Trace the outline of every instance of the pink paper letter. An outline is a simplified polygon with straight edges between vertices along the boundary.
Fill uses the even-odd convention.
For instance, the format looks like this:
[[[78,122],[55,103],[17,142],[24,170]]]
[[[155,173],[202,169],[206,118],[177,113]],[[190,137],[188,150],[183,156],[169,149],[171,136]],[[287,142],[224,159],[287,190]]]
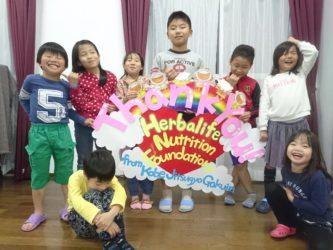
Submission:
[[[203,114],[206,107],[206,109],[212,114],[217,110],[211,105],[214,103],[218,102],[219,100],[220,99],[216,96],[212,98],[207,98],[208,96],[209,88],[210,86],[208,82],[205,82],[203,86],[203,87],[199,103],[196,115]]]
[[[163,106],[167,106],[168,104],[168,99],[165,98],[160,91],[153,88],[146,93],[145,98],[145,102],[149,109],[154,111],[158,110]],[[155,96],[157,100],[157,102],[156,104],[152,103],[152,96]]]
[[[231,93],[228,98],[227,104],[226,108],[223,113],[222,113],[214,120],[219,124],[230,115],[240,115],[244,113],[244,108],[233,109],[232,106],[233,103],[235,99],[235,94],[233,93]]]
[[[94,121],[93,127],[95,130],[99,130],[101,127],[103,123],[105,123],[118,129],[123,132],[126,130],[127,126],[127,124],[125,124],[119,121],[112,118],[108,115],[107,114],[107,105],[109,104],[103,104],[103,105]]]
[[[137,99],[134,99],[129,101],[125,104],[123,104],[121,100],[114,94],[109,98],[112,102],[113,102],[122,114],[127,121],[131,123],[135,121],[134,116],[131,114],[130,109],[135,106],[138,106],[143,114],[145,112],[147,111],[147,107],[143,104],[141,100]]]

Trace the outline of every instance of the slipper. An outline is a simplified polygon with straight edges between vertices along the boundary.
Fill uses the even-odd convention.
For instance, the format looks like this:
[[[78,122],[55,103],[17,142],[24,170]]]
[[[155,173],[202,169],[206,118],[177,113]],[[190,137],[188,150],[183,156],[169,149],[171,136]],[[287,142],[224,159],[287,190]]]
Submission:
[[[152,208],[153,201],[149,200],[142,200],[142,202],[141,206],[143,210],[148,210]]]
[[[164,198],[160,200],[159,205],[159,209],[161,212],[168,213],[172,212],[172,198],[167,198],[169,197],[165,198]]]
[[[181,212],[189,212],[193,210],[194,208],[194,203],[192,199],[190,198],[185,199],[183,198],[180,203],[180,206],[178,210]]]
[[[40,214],[34,213],[32,214],[31,214],[29,218],[25,221],[21,228],[22,231],[27,232],[33,231],[35,229],[48,218],[47,217],[45,214]],[[23,225],[27,224],[28,223],[32,224],[32,228],[28,229],[23,229]]]
[[[143,207],[140,206],[142,206],[140,201],[137,199],[133,199],[135,200],[132,200],[130,204],[130,208],[135,210],[139,210]]]
[[[232,206],[236,204],[236,203],[232,195],[230,194],[226,194],[225,198],[224,199],[224,204],[228,206]]]
[[[280,239],[289,236],[296,234],[296,228],[286,226],[286,225],[281,224],[277,224],[275,229],[270,232],[271,237]]]
[[[68,222],[68,219],[69,213],[67,209],[68,208],[62,208],[59,213],[60,219],[65,222]]]

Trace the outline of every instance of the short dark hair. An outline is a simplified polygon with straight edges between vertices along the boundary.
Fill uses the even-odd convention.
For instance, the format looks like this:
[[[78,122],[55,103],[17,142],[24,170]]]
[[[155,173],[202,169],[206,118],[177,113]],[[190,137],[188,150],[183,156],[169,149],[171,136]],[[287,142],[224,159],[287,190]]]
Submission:
[[[65,66],[67,69],[68,65],[68,56],[66,51],[62,46],[57,43],[53,42],[46,42],[48,43],[44,43],[38,50],[37,55],[37,63],[40,64],[41,62],[42,55],[46,52],[49,52],[53,54],[58,54],[62,56],[64,58],[65,62]]]
[[[294,43],[289,41],[284,41],[286,42],[283,42],[276,47],[273,54],[273,66],[271,71],[271,75],[275,75],[279,73],[280,73],[279,60],[280,57],[284,54],[290,50],[290,48],[294,46],[296,49],[297,54],[298,56],[298,60],[296,64],[293,69],[292,69],[289,71],[295,74],[299,73],[298,72],[298,70],[301,66],[303,61],[303,55],[300,50],[298,46]]]
[[[115,174],[115,162],[111,152],[105,149],[99,149],[94,151],[93,151],[88,158],[84,160],[83,170],[88,179],[93,178],[97,178],[100,182],[107,181],[111,181]]]
[[[76,42],[72,50],[72,71],[76,73],[81,73],[86,72],[86,70],[81,64],[79,60],[79,47],[86,44],[91,45],[96,51],[99,56],[100,56],[99,52],[95,44],[89,40],[81,40],[77,42]],[[106,71],[102,68],[100,62],[98,66],[99,67],[100,73],[99,84],[100,86],[104,86],[106,84],[107,80],[107,75]]]
[[[253,47],[251,46],[242,44],[242,45],[237,46],[234,50],[231,56],[230,61],[230,62],[235,58],[239,56],[240,57],[247,59],[250,63],[252,66],[255,55],[255,51]]]
[[[168,28],[170,24],[173,20],[180,19],[184,20],[189,26],[190,29],[192,29],[191,23],[191,19],[190,18],[187,14],[182,11],[176,11],[172,13],[171,13],[168,19],[167,24],[167,28]]]

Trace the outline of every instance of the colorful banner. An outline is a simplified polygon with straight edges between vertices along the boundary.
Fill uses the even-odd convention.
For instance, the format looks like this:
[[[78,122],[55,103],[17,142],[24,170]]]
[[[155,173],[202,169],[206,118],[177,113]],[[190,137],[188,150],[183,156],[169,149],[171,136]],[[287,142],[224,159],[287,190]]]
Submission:
[[[232,93],[228,95],[207,81],[198,86],[195,82],[189,82],[181,85],[172,83],[162,90],[151,88],[139,97],[124,104],[114,94],[109,98],[119,110],[108,115],[106,105],[102,107],[94,123],[95,130],[93,134],[97,141],[97,145],[111,150],[116,158],[121,157],[119,167],[128,178],[136,177],[140,180],[147,178],[151,180],[164,179],[167,185],[211,192],[217,195],[222,195],[224,191],[233,189],[232,180],[225,166],[215,166],[216,159],[225,152],[230,152],[239,159],[240,163],[247,161],[253,162],[257,158],[264,155],[264,144],[259,141],[259,131],[255,128],[251,128],[250,124],[245,124],[237,118],[245,111],[241,106],[242,99]],[[194,118],[184,122],[184,115]]]

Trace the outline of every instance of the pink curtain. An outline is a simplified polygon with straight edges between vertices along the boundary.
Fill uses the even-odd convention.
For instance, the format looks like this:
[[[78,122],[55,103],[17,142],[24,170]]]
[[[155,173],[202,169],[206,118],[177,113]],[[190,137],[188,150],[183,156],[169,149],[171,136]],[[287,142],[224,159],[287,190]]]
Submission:
[[[35,27],[36,5],[36,0],[7,0],[9,25],[10,30],[15,69],[19,89],[21,88],[24,78],[29,74],[34,73],[35,40]],[[27,144],[27,138],[29,127],[29,121],[28,116],[24,113],[23,109],[19,106],[17,121],[17,129],[16,152],[15,175],[16,180],[30,179],[30,168],[28,160],[28,156],[25,149],[25,145]]]
[[[323,4],[323,0],[289,0],[291,23],[292,31],[293,35],[296,39],[309,41],[313,44],[319,49],[320,44],[321,30],[322,14]],[[317,62],[314,67],[308,76],[307,81],[307,86],[312,110],[309,118],[309,122],[311,129],[314,133],[318,133],[317,107],[316,100],[316,84],[317,66]]]
[[[135,51],[139,52],[145,59],[146,46],[147,40],[148,26],[149,16],[150,0],[121,0],[122,7],[123,23],[125,43],[126,52]]]

